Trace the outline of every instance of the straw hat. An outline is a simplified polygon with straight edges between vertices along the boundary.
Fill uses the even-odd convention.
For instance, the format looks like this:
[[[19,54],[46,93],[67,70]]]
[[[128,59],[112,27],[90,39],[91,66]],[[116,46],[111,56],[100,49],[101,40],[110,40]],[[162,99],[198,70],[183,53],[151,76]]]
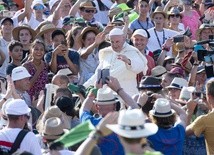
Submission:
[[[108,13],[108,16],[111,18],[116,15],[117,15],[122,12],[122,9],[117,7],[110,9]]]
[[[180,91],[183,87],[187,87],[188,85],[188,84],[187,80],[186,80],[182,78],[175,77],[168,87],[165,87],[169,89],[171,88],[176,89],[180,89]]]
[[[79,8],[83,8],[92,9],[96,9],[96,6],[94,2],[90,1],[84,1],[86,2],[82,2],[81,1],[80,6]]]
[[[56,117],[52,117],[50,118],[49,118],[45,121],[44,128],[42,132],[42,136],[46,139],[54,140],[57,139],[67,132],[69,131],[66,129],[64,129],[64,125],[62,124],[64,124],[60,118]]]
[[[171,15],[180,15],[181,19],[182,18],[182,14],[181,14],[179,9],[176,7],[172,7],[168,13],[167,12],[168,17]]]
[[[153,108],[154,109],[150,111],[150,114],[157,117],[168,117],[174,114],[175,112],[172,108],[171,110],[170,102],[166,99],[162,98],[158,98],[155,102]]]
[[[214,34],[214,25],[212,24],[207,24],[203,23],[205,24],[200,25],[199,29],[196,31],[196,35],[197,39],[200,39],[200,35],[203,30],[208,29],[210,29]]]
[[[179,99],[175,99],[176,101],[182,104],[186,104],[191,97],[191,94],[195,91],[195,87],[183,87],[180,93]]]
[[[138,89],[160,89],[161,91],[162,87],[161,84],[161,80],[155,77],[149,76],[145,76],[147,77],[142,78],[139,84]]]
[[[56,30],[56,29],[55,25],[51,23],[48,23],[46,24],[41,27],[39,32],[36,36],[36,38],[40,37],[44,34],[50,31],[52,31]]]
[[[108,87],[102,87],[104,88],[100,88],[97,92],[97,96],[94,101],[95,104],[102,105],[107,105],[116,103],[118,101],[116,97],[113,95],[113,91]]]
[[[167,73],[167,71],[165,67],[161,66],[158,66],[154,67],[151,71],[151,76],[158,78],[160,78],[161,79],[163,74]]]
[[[64,117],[63,112],[55,105],[56,106],[52,106],[45,111],[45,112],[41,114],[38,120],[36,127],[39,133],[42,133],[44,126],[45,121],[49,118],[53,117],[57,117],[64,120],[65,124],[64,122],[64,126],[63,128],[69,129],[70,127],[69,120],[67,120],[67,117]]]
[[[78,38],[78,41],[82,43],[83,43],[83,38],[82,38],[84,34],[90,31],[93,31],[96,35],[100,32],[97,28],[93,27],[85,27],[81,32],[81,33]]]
[[[163,7],[158,6],[152,14],[151,15],[152,20],[153,19],[156,13],[157,15],[158,13],[163,15],[165,19],[167,16],[167,14],[163,11]]]
[[[29,25],[25,24],[24,24],[20,26],[17,26],[17,27],[13,29],[12,34],[14,40],[19,40],[19,34],[20,30],[25,29],[29,30],[30,33],[32,37],[32,40],[34,40],[36,35],[36,33]]]
[[[134,109],[132,110],[121,110],[119,114],[118,123],[119,124],[108,124],[105,126],[117,134],[123,137],[130,138],[137,138],[146,137],[155,134],[158,130],[158,128],[156,124],[152,123],[146,123],[145,120],[146,118],[141,109]]]

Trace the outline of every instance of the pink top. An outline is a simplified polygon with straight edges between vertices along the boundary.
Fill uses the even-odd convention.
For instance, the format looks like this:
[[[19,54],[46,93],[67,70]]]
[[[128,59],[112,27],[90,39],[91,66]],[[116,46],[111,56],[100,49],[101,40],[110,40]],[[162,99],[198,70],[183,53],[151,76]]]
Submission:
[[[182,14],[183,15],[182,22],[184,25],[186,30],[187,27],[189,27],[192,33],[192,39],[194,39],[195,41],[196,37],[196,32],[200,25],[199,26],[200,20],[199,21],[200,17],[198,13],[194,10],[192,10],[192,16],[189,16]]]
[[[38,96],[40,92],[40,91],[45,89],[45,86],[48,82],[48,66],[45,62],[41,62],[45,64],[44,66],[45,66],[43,70],[41,72],[38,78],[34,84],[29,91],[27,91],[30,96],[31,96],[31,100],[33,97],[33,96],[38,97]],[[32,77],[35,75],[36,71],[36,69],[33,63],[32,62],[28,62],[24,64],[27,66],[28,71]]]

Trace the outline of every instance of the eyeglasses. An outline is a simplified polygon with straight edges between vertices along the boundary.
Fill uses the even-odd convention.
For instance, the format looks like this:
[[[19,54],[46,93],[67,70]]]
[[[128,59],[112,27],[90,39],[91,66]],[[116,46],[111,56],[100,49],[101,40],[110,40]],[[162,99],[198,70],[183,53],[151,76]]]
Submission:
[[[178,14],[174,15],[170,15],[170,17],[175,18],[173,17],[179,18],[181,16]]]
[[[89,13],[95,13],[97,11],[95,10],[86,10],[85,8],[84,12]]]
[[[44,6],[42,5],[36,5],[32,8],[35,10],[44,10]]]

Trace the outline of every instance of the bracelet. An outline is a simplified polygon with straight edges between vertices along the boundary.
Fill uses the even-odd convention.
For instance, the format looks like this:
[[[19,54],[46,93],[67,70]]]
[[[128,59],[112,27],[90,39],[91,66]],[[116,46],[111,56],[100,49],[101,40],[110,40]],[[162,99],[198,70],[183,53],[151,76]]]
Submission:
[[[192,65],[196,66],[200,65],[195,63]]]
[[[118,95],[120,91],[124,89],[122,88],[118,88],[116,91],[116,92]]]
[[[1,98],[6,102],[8,100],[4,97],[5,98]]]

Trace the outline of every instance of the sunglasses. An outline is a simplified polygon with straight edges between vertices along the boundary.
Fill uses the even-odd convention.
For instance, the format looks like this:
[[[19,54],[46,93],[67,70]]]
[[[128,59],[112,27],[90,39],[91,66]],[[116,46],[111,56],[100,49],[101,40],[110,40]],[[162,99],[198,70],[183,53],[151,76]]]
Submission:
[[[170,15],[170,17],[175,18],[173,17],[179,18],[181,16],[178,14],[174,15]]]
[[[95,13],[97,11],[95,10],[86,10],[85,8],[84,12],[89,13]]]
[[[32,8],[35,10],[44,10],[44,6],[42,5],[36,5]]]

